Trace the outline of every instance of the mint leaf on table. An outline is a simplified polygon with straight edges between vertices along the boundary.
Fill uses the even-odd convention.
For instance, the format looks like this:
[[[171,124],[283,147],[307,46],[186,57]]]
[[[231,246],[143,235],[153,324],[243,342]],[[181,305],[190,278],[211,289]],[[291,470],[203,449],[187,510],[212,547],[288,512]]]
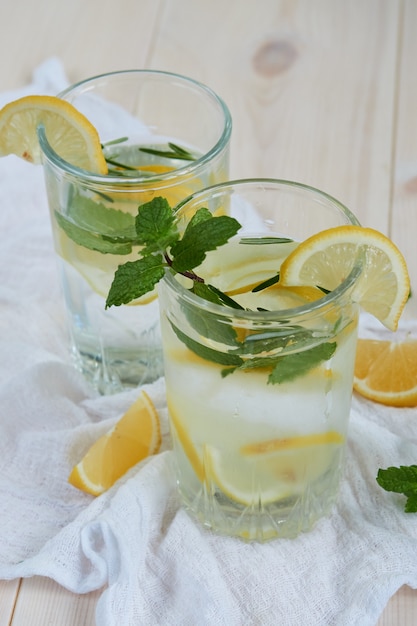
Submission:
[[[379,469],[376,480],[381,487],[387,491],[404,494],[407,498],[404,508],[405,512],[417,512],[417,465],[411,465],[409,466],[389,467],[386,469]]]

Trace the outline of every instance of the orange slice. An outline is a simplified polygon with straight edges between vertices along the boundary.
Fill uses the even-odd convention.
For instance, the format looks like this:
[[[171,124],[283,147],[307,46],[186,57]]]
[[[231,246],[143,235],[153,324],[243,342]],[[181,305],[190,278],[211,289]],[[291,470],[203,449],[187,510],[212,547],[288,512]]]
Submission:
[[[128,410],[112,429],[99,438],[90,448],[82,459],[72,470],[68,480],[74,486],[93,495],[99,495],[109,488],[132,467],[145,458],[158,452],[161,442],[160,424],[157,412],[151,400],[143,390],[138,399]]]
[[[406,340],[399,342],[364,339],[358,339],[354,380],[354,389],[360,394],[367,398],[385,405],[401,407],[412,407],[417,406],[417,339]]]
[[[391,240],[377,230],[351,225],[346,225],[322,231],[303,241],[287,258],[282,264],[280,272],[280,283],[285,286],[306,285],[316,286],[329,290],[335,289],[351,273],[361,248],[364,252],[364,265],[361,273],[356,282],[352,296],[364,309],[375,317],[391,330],[396,330],[399,319],[409,295],[410,283],[405,261],[401,253]]]
[[[41,162],[41,151],[38,139],[37,130],[40,125],[44,126],[47,139],[54,151],[65,161],[85,170],[100,174],[106,174],[108,170],[97,131],[93,125],[76,109],[69,103],[57,97],[33,95],[21,98],[10,103],[0,110],[0,156],[14,154],[28,161],[36,164]]]

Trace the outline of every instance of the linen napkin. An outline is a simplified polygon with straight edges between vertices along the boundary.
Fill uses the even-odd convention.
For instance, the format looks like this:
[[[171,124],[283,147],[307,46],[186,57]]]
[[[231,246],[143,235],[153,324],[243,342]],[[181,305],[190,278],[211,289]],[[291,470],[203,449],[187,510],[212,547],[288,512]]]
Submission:
[[[216,536],[198,526],[180,507],[175,484],[163,378],[145,387],[161,416],[163,441],[161,452],[136,466],[104,495],[94,498],[77,490],[66,482],[71,467],[98,436],[109,429],[138,396],[138,388],[108,397],[97,396],[69,363],[63,302],[61,298],[41,167],[32,166],[14,157],[0,158],[0,200],[3,224],[0,263],[0,579],[46,575],[75,593],[102,589],[95,616],[98,626],[201,626],[301,626],[374,626],[390,597],[404,584],[417,588],[417,515],[403,513],[404,497],[381,490],[375,479],[379,467],[417,463],[417,409],[393,409],[353,396],[347,459],[338,502],[331,516],[319,522],[313,530],[293,540],[277,540],[264,545]],[[20,91],[0,95],[0,105],[26,93],[57,93],[67,82],[60,60],[50,59],[35,70],[32,83]]]

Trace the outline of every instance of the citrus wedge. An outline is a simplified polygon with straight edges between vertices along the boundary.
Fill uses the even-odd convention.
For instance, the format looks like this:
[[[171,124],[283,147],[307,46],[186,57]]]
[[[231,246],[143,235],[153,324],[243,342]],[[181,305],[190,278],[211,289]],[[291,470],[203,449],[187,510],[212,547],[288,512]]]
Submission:
[[[140,396],[111,430],[103,435],[92,445],[83,458],[72,470],[68,480],[74,486],[92,495],[99,495],[109,488],[132,467],[145,458],[158,452],[161,442],[160,424],[157,412],[151,400],[143,390]]]
[[[108,170],[97,131],[91,123],[76,109],[69,103],[57,97],[35,95],[25,97],[11,102],[0,110],[0,156],[14,154],[28,161],[36,164],[41,162],[41,151],[38,139],[37,130],[40,125],[44,126],[47,139],[54,151],[65,161],[85,170],[100,174],[106,174]]]
[[[351,225],[346,225],[322,231],[303,241],[287,258],[280,267],[280,283],[285,286],[312,285],[332,291],[347,277],[354,267],[359,252],[363,248],[365,261],[363,269],[355,285],[352,296],[364,309],[375,317],[390,330],[396,330],[399,319],[409,295],[410,283],[405,261],[401,253],[391,240],[377,230]]]
[[[330,468],[335,461],[337,453],[344,442],[343,434],[333,431],[264,441],[246,445],[236,452],[230,451],[224,454],[212,446],[205,446],[205,472],[223,493],[232,500],[247,506],[258,503],[261,496],[263,505],[268,504],[301,492],[306,488],[307,484],[317,479]]]
[[[358,339],[354,378],[354,388],[358,393],[367,398],[385,405],[401,407],[412,407],[417,406],[417,338],[398,342],[366,339]]]

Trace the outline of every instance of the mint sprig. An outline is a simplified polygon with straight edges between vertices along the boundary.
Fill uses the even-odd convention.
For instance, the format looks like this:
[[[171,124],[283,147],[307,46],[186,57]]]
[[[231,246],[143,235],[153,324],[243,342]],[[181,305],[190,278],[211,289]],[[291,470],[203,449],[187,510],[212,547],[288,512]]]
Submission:
[[[140,206],[135,221],[136,241],[142,246],[140,250],[141,258],[136,261],[131,261],[118,267],[106,301],[106,308],[126,304],[152,290],[163,276],[167,267],[197,282],[205,282],[194,273],[193,269],[202,263],[208,251],[214,250],[225,243],[239,231],[241,225],[234,218],[227,216],[214,217],[206,208],[200,208],[189,222],[181,239],[175,214],[164,197],[158,197]]]
[[[320,344],[317,329],[306,329],[301,326],[283,323],[282,327],[271,331],[260,322],[258,327],[242,334],[230,323],[230,309],[243,310],[242,306],[213,285],[207,283],[194,271],[206,258],[207,253],[223,245],[239,231],[240,225],[234,218],[227,216],[215,216],[206,208],[200,208],[189,221],[184,231],[180,233],[178,219],[165,198],[159,197],[139,207],[135,222],[135,242],[140,245],[140,259],[120,265],[116,272],[106,302],[106,308],[126,304],[153,290],[168,269],[192,280],[191,292],[208,301],[227,308],[223,318],[220,311],[197,311],[193,304],[184,300],[181,305],[192,332],[186,333],[171,322],[172,329],[180,341],[201,358],[222,366],[221,375],[226,376],[238,370],[262,369],[267,372],[267,381],[271,384],[280,384],[291,381],[330,359],[336,348],[336,343],[323,337]],[[260,245],[286,243],[287,239],[269,237],[260,240]],[[258,286],[257,290],[268,287],[272,281],[266,281]],[[248,238],[244,241],[250,245],[255,245],[255,239]],[[205,345],[201,338],[207,339],[209,345]],[[335,334],[330,332],[329,339]],[[275,275],[271,280],[276,282]]]
[[[412,465],[408,466],[390,467],[386,469],[379,469],[378,474],[376,479],[378,484],[387,491],[403,494],[407,497],[404,507],[404,512],[417,512],[417,465]]]

